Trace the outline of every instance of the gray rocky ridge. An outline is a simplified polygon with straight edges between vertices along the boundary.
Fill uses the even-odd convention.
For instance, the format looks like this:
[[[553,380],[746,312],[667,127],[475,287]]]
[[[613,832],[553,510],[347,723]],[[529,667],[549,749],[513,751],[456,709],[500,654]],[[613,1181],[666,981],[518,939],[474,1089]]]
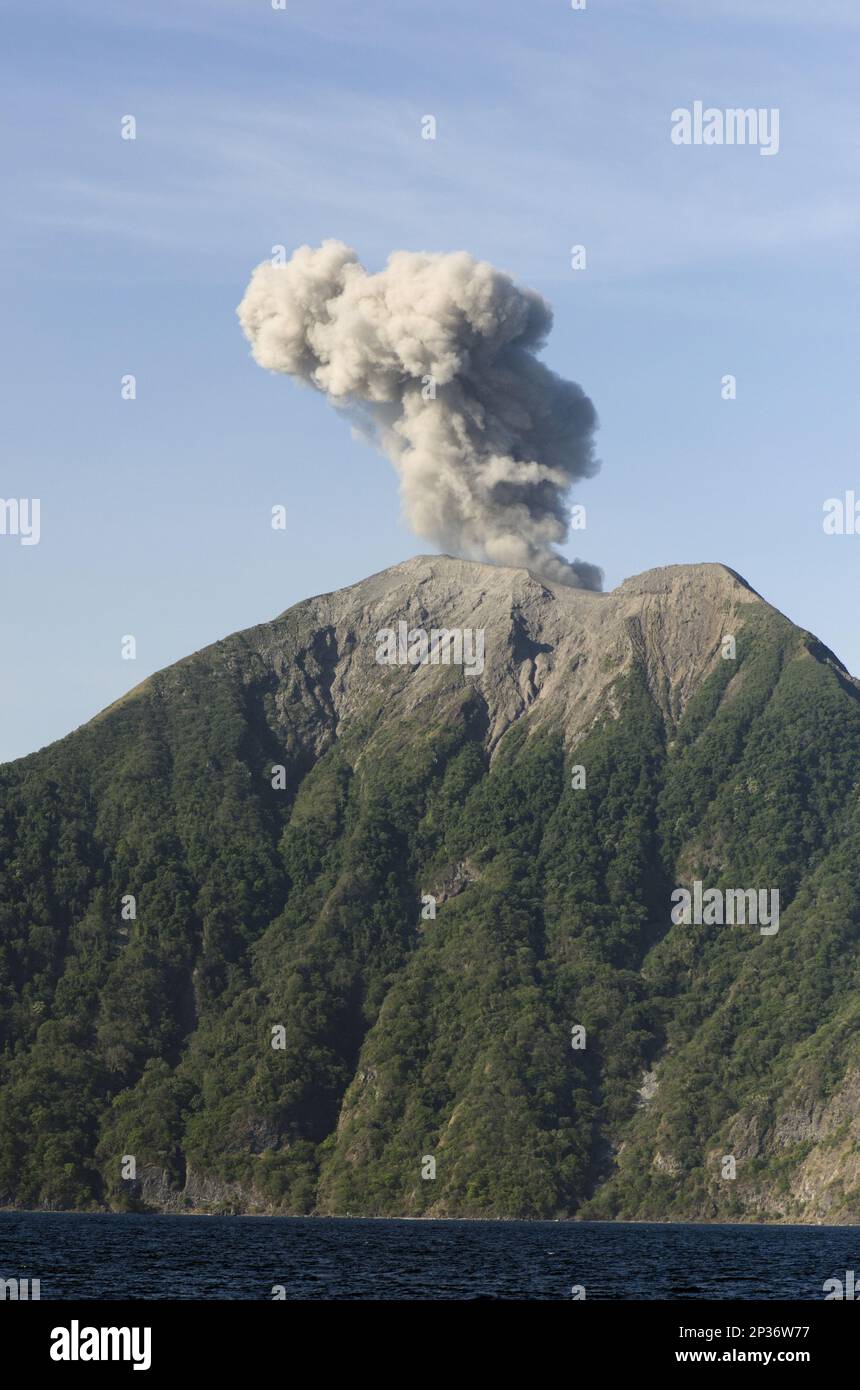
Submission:
[[[255,678],[264,672],[277,682],[276,702],[289,703],[294,716],[296,694],[300,694],[316,727],[315,753],[363,714],[384,683],[385,694],[405,716],[434,694],[440,680],[458,679],[479,691],[487,710],[487,743],[492,751],[510,725],[527,712],[536,724],[551,716],[571,747],[606,709],[615,680],[636,660],[642,660],[652,694],[670,725],[677,721],[694,691],[719,661],[723,639],[732,634],[750,605],[768,605],[736,573],[720,563],[660,567],[628,579],[608,594],[574,588],[537,578],[528,571],[442,556],[417,556],[340,590],[304,600],[274,620],[228,638],[149,679],[124,699],[151,688],[152,681],[181,681],[184,665],[203,659],[250,662],[248,670]],[[484,637],[484,669],[475,675],[444,665],[379,666],[377,633],[403,622],[414,629],[482,630]]]

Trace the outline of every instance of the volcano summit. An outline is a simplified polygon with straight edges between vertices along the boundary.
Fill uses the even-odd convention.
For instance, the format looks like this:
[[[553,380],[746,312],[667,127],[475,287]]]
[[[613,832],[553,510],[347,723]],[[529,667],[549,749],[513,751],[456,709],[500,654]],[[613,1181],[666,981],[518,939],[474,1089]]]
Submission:
[[[720,564],[657,568],[606,594],[536,578],[527,571],[427,555],[294,607],[275,620],[226,639],[153,676],[68,738],[0,770],[0,1202],[14,1206],[401,1215],[855,1222],[860,1210],[860,958],[860,702],[857,684],[829,651]],[[698,884],[710,892],[779,891],[779,933],[672,918],[672,893]],[[483,632],[483,666],[377,661],[378,632]]]

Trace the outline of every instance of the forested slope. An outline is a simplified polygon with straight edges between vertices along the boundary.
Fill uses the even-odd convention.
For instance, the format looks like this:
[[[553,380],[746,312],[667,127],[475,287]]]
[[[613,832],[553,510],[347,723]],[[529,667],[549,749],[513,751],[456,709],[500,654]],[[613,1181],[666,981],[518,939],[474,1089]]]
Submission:
[[[860,706],[857,688],[832,655],[720,566],[675,567],[638,577],[607,596],[557,589],[526,574],[437,557],[414,560],[216,645],[157,675],[67,739],[0,770],[0,1202],[12,1205],[473,1216],[857,1220],[860,1210],[858,941],[860,937]],[[401,619],[428,627],[480,627],[487,633],[485,670],[379,665],[374,634]],[[671,892],[698,880],[710,887],[779,889],[779,930],[671,922]]]

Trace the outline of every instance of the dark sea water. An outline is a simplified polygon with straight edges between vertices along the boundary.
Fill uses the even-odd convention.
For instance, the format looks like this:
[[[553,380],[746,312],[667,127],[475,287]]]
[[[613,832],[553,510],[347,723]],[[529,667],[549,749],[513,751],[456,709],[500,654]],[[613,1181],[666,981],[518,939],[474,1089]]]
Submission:
[[[822,1300],[824,1280],[856,1269],[860,1283],[860,1228],[616,1224],[559,1222],[420,1221],[135,1215],[0,1214],[0,1278],[41,1279],[41,1300],[106,1299],[272,1300],[274,1285],[283,1285],[286,1299],[417,1300],[468,1299],[570,1300],[572,1285],[583,1285],[588,1299],[637,1300],[674,1299]]]

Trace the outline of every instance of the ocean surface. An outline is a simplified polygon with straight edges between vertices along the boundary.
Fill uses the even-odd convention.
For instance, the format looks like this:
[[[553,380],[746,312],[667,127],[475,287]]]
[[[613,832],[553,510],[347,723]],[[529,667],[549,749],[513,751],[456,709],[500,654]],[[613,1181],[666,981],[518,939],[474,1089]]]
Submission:
[[[286,1299],[412,1300],[479,1299],[570,1300],[574,1284],[582,1286],[588,1299],[631,1300],[676,1299],[823,1300],[823,1281],[860,1269],[860,1228],[526,1222],[422,1221],[137,1215],[93,1215],[0,1212],[0,1278],[40,1279],[41,1301],[82,1299],[271,1300],[278,1285]]]

